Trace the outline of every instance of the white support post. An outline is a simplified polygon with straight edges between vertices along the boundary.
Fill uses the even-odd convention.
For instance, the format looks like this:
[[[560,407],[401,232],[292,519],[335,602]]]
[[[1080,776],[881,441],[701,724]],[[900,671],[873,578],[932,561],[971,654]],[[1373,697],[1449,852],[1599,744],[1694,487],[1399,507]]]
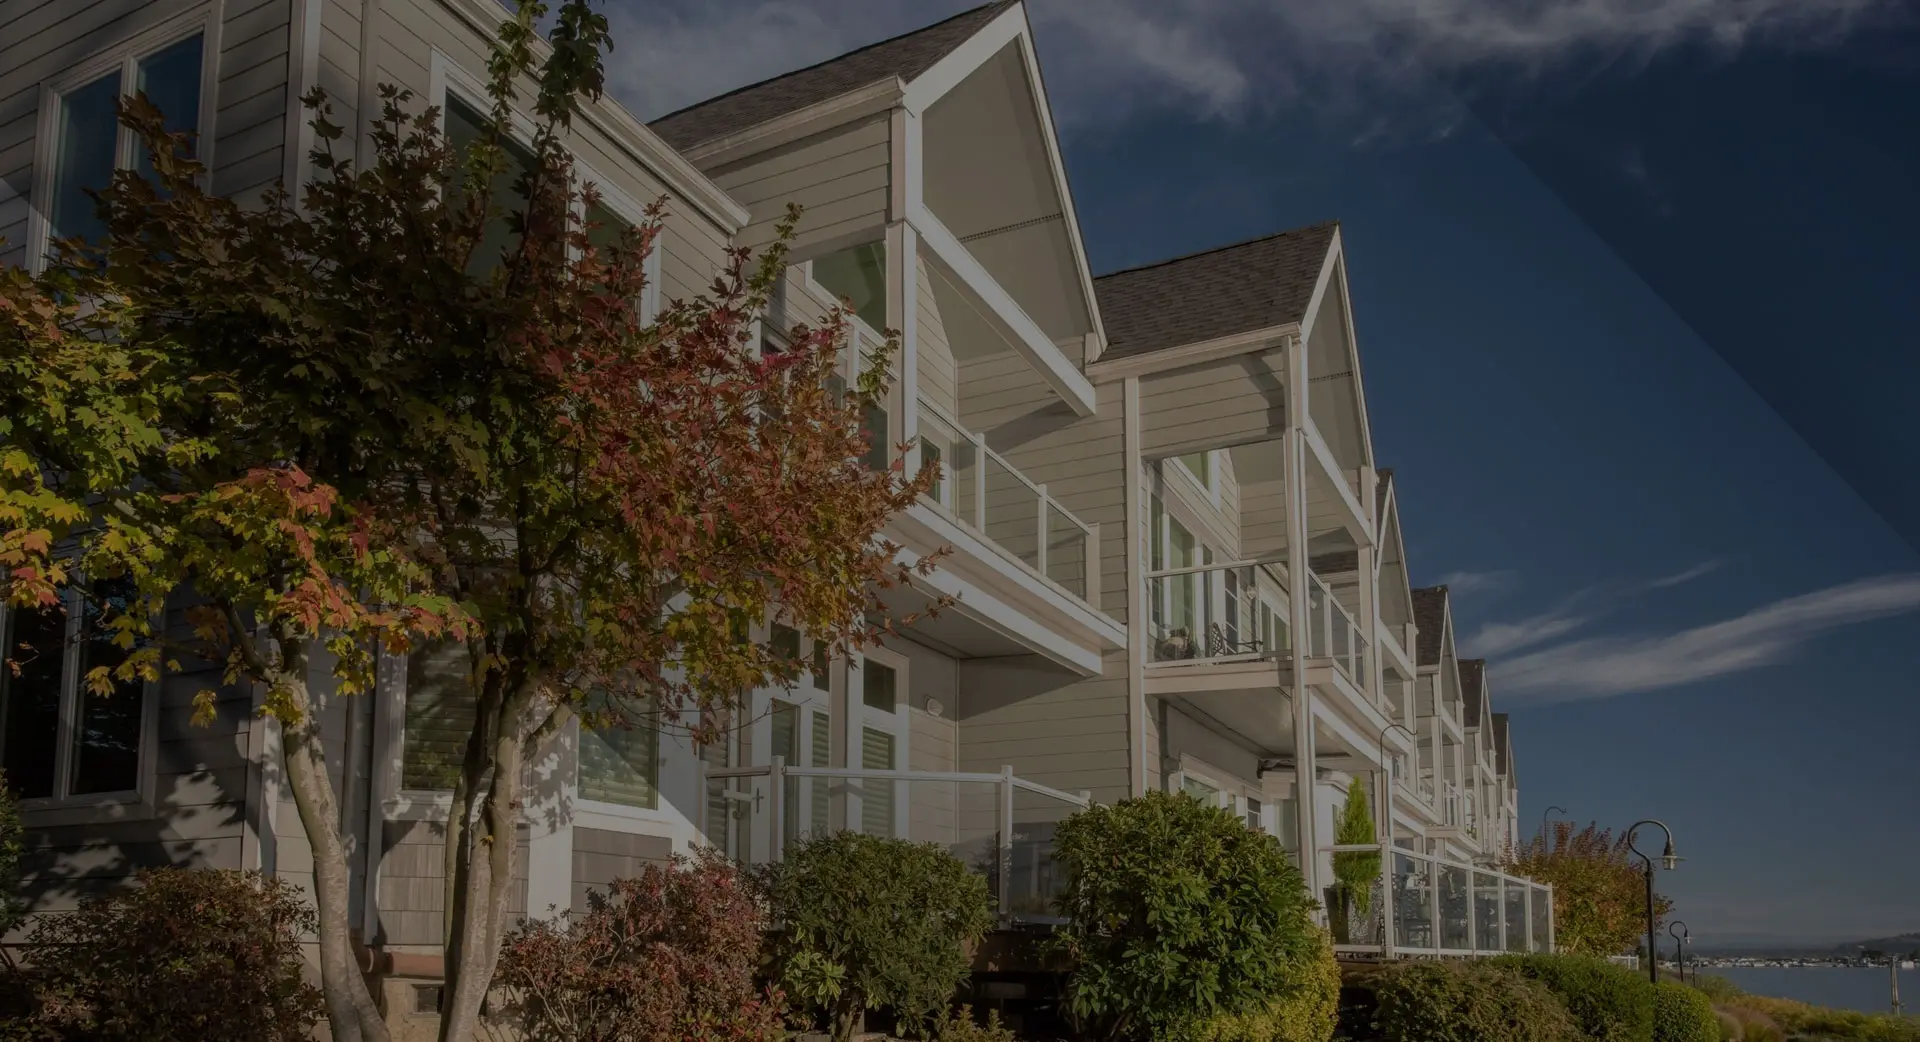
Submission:
[[[974,480],[975,484],[974,510],[975,516],[975,529],[983,537],[987,535],[987,472],[989,460],[984,434],[977,432],[964,432],[972,441],[975,454]]]
[[[1396,926],[1396,919],[1393,886],[1395,863],[1395,856],[1393,844],[1389,841],[1381,844],[1381,870],[1382,892],[1379,904],[1381,919],[1381,945],[1383,958],[1391,958],[1394,953]],[[1389,835],[1391,826],[1389,821]]]
[[[1533,914],[1533,905],[1535,898],[1535,888],[1530,885],[1523,888],[1523,917],[1525,922],[1524,933],[1527,951],[1532,952],[1534,948],[1534,937],[1532,932]]]
[[[785,784],[787,764],[784,755],[776,755],[771,758],[768,779],[769,788],[768,797],[769,861],[778,863],[784,860],[785,816],[788,810],[785,805]]]
[[[1545,891],[1547,902],[1547,952],[1556,951],[1555,921],[1554,914],[1554,896],[1552,884],[1547,884]]]
[[[1441,936],[1443,924],[1442,893],[1441,886],[1442,868],[1439,858],[1434,858],[1427,862],[1429,875],[1427,916],[1429,928],[1429,947],[1437,952],[1441,947]]]
[[[1476,952],[1480,950],[1478,936],[1478,911],[1479,873],[1477,869],[1470,868],[1468,874],[1467,901],[1468,949]]]
[[[1304,343],[1292,336],[1283,348],[1286,367],[1286,428],[1283,435],[1285,504],[1288,539],[1287,562],[1290,592],[1290,623],[1294,634],[1313,632],[1309,595],[1312,581],[1307,550],[1306,439],[1305,427],[1308,415],[1308,360]],[[1313,690],[1306,682],[1306,641],[1296,640],[1290,658],[1297,825],[1300,868],[1310,895],[1318,902],[1321,896],[1317,835],[1317,782]]]
[[[1036,556],[1038,573],[1043,577],[1047,575],[1047,560],[1049,529],[1049,510],[1050,502],[1046,486],[1042,484],[1036,487],[1037,503],[1037,551]]]
[[[1013,888],[1012,883],[1014,810],[1014,778],[1012,765],[1006,765],[1002,768],[999,790],[998,902],[1000,915],[1003,920],[1011,918],[1012,913]]]
[[[1497,936],[1494,950],[1503,952],[1508,950],[1507,937],[1508,924],[1506,920],[1507,903],[1505,899],[1507,880],[1504,875],[1497,875],[1496,893],[1498,904]]]

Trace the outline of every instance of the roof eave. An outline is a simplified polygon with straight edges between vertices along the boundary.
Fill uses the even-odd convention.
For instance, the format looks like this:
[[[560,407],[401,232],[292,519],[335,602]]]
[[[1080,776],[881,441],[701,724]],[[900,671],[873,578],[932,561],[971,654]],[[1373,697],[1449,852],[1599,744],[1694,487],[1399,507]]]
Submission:
[[[888,111],[901,105],[906,91],[906,82],[896,75],[881,78],[868,85],[784,114],[736,132],[706,141],[685,150],[684,156],[704,169],[710,169]]]
[[[1116,382],[1131,377],[1146,376],[1181,368],[1215,362],[1248,354],[1261,354],[1280,349],[1300,334],[1299,322],[1242,331],[1207,340],[1161,348],[1119,358],[1098,360],[1086,366],[1087,375],[1095,384]]]

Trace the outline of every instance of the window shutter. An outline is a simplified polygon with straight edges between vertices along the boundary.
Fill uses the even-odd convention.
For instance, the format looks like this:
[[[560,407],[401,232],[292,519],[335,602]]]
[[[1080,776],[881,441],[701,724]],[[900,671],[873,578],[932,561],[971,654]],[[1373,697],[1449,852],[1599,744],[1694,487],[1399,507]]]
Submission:
[[[826,711],[815,710],[812,715],[810,766],[819,767],[830,767],[831,717]],[[824,835],[829,831],[830,813],[830,794],[829,778],[813,778],[811,789],[811,829],[814,835]]]
[[[862,831],[873,836],[891,836],[893,832],[894,812],[894,783],[890,781],[867,780],[863,784],[862,817]],[[863,731],[862,767],[867,770],[895,770],[894,758],[895,740],[892,734],[866,727]]]

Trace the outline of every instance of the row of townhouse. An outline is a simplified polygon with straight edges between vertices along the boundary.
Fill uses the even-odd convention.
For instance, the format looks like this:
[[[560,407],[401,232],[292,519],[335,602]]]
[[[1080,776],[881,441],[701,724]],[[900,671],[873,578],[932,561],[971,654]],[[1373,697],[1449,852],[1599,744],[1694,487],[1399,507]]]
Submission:
[[[816,663],[794,689],[753,691],[727,742],[697,748],[672,734],[563,732],[540,762],[519,850],[518,911],[580,908],[591,889],[702,842],[760,862],[800,835],[845,827],[944,843],[988,871],[1007,917],[1044,916],[1052,889],[1051,824],[1081,806],[1168,788],[1220,803],[1293,850],[1316,897],[1331,881],[1336,815],[1356,785],[1371,792],[1388,856],[1373,921],[1335,924],[1353,952],[1467,952],[1551,945],[1547,892],[1490,868],[1518,833],[1518,791],[1506,715],[1492,712],[1483,662],[1458,660],[1445,588],[1411,588],[1392,474],[1375,466],[1338,224],[1322,224],[1094,278],[1085,256],[1023,4],[1004,0],[643,124],[610,100],[591,105],[568,139],[611,220],[636,221],[653,198],[671,203],[653,274],[660,297],[698,293],[732,244],[764,245],[788,202],[807,208],[766,338],[847,299],[863,344],[895,328],[905,348],[879,433],[908,459],[942,464],[940,486],[888,526],[909,557],[952,549],[922,590],[894,598],[903,615],[944,594],[954,605],[851,661],[814,654],[803,635],[773,624],[757,632]],[[486,0],[8,0],[0,83],[0,263],[36,265],[50,236],[87,231],[86,189],[133,160],[132,140],[112,120],[112,99],[140,87],[198,139],[215,191],[252,199],[277,182],[304,182],[312,140],[295,100],[314,85],[328,90],[348,149],[362,149],[378,83],[397,83],[441,110],[456,139],[480,117],[486,48],[503,10]],[[253,690],[226,688],[214,728],[191,727],[187,704],[210,677],[189,669],[109,705],[84,695],[77,677],[112,651],[88,641],[86,619],[11,613],[7,645],[68,639],[57,664],[0,682],[0,757],[31,824],[28,889],[39,911],[57,911],[157,863],[259,870],[305,883],[312,865]],[[424,1011],[439,962],[445,763],[462,729],[457,667],[432,650],[383,662],[375,697],[326,699],[324,714],[341,754],[332,766],[353,848],[355,922],[392,977],[395,1017]]]

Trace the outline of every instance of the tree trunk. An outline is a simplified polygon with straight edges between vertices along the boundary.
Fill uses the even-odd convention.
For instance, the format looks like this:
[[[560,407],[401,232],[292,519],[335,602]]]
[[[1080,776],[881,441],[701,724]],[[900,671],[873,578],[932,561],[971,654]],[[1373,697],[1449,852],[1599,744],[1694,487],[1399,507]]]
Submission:
[[[282,670],[275,683],[287,693],[299,715],[295,721],[282,721],[284,758],[287,776],[301,822],[312,849],[322,985],[333,1042],[388,1042],[386,1027],[364,978],[353,946],[350,918],[350,877],[345,846],[340,836],[340,815],[322,751],[321,729],[306,682],[307,644],[301,639],[281,639]]]
[[[479,819],[470,836],[460,916],[446,953],[446,998],[441,1028],[441,1042],[465,1042],[476,1037],[481,1010],[495,970],[511,893],[513,860],[516,851],[522,787],[521,769],[527,737],[519,708],[504,709],[494,733],[492,766]],[[507,701],[517,707],[522,699],[514,698]]]

